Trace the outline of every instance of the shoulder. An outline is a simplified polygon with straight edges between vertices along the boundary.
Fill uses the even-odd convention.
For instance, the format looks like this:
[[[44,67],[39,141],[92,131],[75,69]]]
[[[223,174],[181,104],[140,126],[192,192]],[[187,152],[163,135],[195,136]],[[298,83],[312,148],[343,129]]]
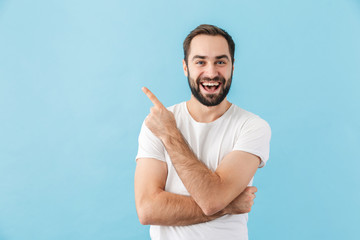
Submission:
[[[186,103],[184,102],[180,102],[182,103],[178,103],[174,105],[167,107],[168,110],[174,113],[180,111],[181,111],[181,108],[182,110],[184,104]]]
[[[168,109],[168,110],[173,113],[176,120],[179,120],[185,117],[186,115],[186,102],[182,102],[177,104],[176,104],[166,108]]]
[[[251,153],[255,155],[260,157],[261,161],[260,167],[264,166],[269,157],[270,142],[271,136],[271,129],[268,123],[263,119],[259,116],[248,111],[242,109],[238,107],[233,116],[237,116],[243,120],[237,122],[238,126],[236,133],[237,139],[233,150],[239,150]]]
[[[231,116],[232,120],[236,122],[237,124],[241,126],[242,129],[252,129],[261,128],[266,129],[270,132],[270,126],[267,122],[266,120],[255,114],[239,107],[239,106],[233,104],[233,110]]]

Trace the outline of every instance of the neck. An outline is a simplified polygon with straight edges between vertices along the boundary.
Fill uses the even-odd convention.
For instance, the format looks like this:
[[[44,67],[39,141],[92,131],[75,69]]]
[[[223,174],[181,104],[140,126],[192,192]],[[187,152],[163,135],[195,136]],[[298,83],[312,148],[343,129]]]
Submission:
[[[203,123],[209,123],[214,121],[220,117],[230,108],[231,104],[226,98],[219,104],[218,105],[209,107],[202,104],[192,95],[190,100],[186,102],[187,107],[190,114],[195,121]]]

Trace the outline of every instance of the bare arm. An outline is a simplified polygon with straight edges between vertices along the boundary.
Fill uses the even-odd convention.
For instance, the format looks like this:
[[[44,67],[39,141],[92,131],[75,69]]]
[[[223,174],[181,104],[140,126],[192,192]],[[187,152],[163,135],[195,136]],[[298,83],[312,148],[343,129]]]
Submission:
[[[220,213],[215,216],[206,216],[201,209],[191,197],[167,192],[164,190],[167,176],[167,167],[166,163],[155,159],[138,159],[135,175],[135,198],[138,215],[141,223],[145,225],[151,224],[154,225],[167,225],[171,226],[182,225],[189,225],[209,221],[226,214],[224,213]]]
[[[179,176],[190,194],[206,215],[212,215],[223,209],[231,203],[240,193],[244,191],[259,166],[260,160],[257,156],[241,151],[234,151],[225,156],[218,167],[215,172],[211,171],[205,164],[198,160],[187,144],[180,132],[176,129],[173,133],[168,135],[168,137],[163,138],[163,142],[174,166]]]
[[[221,162],[215,172],[208,169],[206,165],[199,161],[186,142],[181,133],[177,128],[175,119],[173,114],[165,108],[155,95],[145,88],[143,90],[154,104],[148,116],[145,121],[146,126],[158,137],[161,139],[180,178],[188,191],[192,197],[206,215],[210,216],[222,210],[232,202],[246,187],[255,173],[260,163],[260,158],[252,154],[241,151],[234,151],[228,154]]]
[[[145,225],[159,225],[178,226],[195,224],[210,221],[227,214],[236,214],[249,212],[253,204],[253,200],[255,197],[256,188],[254,187],[249,188],[241,194],[226,208],[222,211],[210,216],[205,215],[202,210],[193,199],[192,197],[172,193],[164,191],[167,174],[167,164],[155,159],[138,159],[135,175],[135,198],[136,206],[140,222]]]

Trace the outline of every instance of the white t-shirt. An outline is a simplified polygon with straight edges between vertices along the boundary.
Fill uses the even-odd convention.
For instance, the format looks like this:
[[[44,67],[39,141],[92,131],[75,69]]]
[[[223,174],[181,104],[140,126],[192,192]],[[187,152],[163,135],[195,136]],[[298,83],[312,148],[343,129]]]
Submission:
[[[209,169],[215,171],[218,166],[225,155],[235,150],[239,150],[251,153],[260,157],[261,161],[259,167],[263,167],[268,159],[269,155],[269,146],[271,134],[270,128],[266,121],[254,114],[240,108],[233,104],[221,117],[210,123],[201,123],[197,122],[192,118],[187,109],[186,102],[169,107],[168,110],[174,113],[178,129],[179,129],[195,154],[199,160],[206,164]],[[248,240],[247,225],[248,214],[239,214],[237,215],[226,215],[215,220],[204,223],[186,226],[151,226],[150,231],[151,239],[156,240],[197,240],[201,239],[212,240],[222,239],[233,240]],[[176,194],[189,195],[189,194],[175,170],[162,142],[143,124],[140,132],[138,153],[135,159],[142,158],[154,158],[167,163],[168,173],[165,190]],[[252,181],[248,185],[252,185]]]

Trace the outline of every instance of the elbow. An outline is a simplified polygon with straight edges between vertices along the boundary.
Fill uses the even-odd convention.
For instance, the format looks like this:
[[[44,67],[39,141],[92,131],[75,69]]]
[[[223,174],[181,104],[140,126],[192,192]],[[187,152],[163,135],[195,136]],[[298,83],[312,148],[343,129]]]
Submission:
[[[199,197],[196,199],[195,197],[194,199],[198,205],[201,209],[203,213],[207,216],[211,216],[217,213],[225,208],[228,204],[227,202],[226,204],[226,200],[223,195],[224,194],[219,193],[219,191],[215,192],[214,192],[206,196]]]
[[[158,195],[162,192],[160,191],[152,193],[142,193],[135,195],[135,203],[138,217],[139,221],[142,225],[159,225],[159,215],[157,209],[159,209],[159,203]]]
[[[211,216],[217,213],[218,212],[217,209],[213,208],[204,208],[206,209],[202,209],[205,215],[207,216]]]
[[[139,216],[139,220],[140,224],[145,225],[150,225],[150,221],[148,217],[148,216],[141,215],[137,215]]]
[[[226,207],[222,202],[218,201],[210,201],[200,206],[200,207],[205,215],[207,216],[211,216],[217,213],[222,210]]]
[[[152,209],[149,202],[144,202],[140,204],[137,204],[136,209],[137,209],[137,213],[139,220],[139,222],[143,225],[148,225],[152,224],[152,217],[153,215],[151,211],[152,211]]]
[[[151,220],[150,218],[151,214],[150,214],[144,209],[137,209],[137,212],[140,224],[145,225],[149,225],[151,224]]]
[[[210,207],[208,208],[204,208],[202,209],[204,214],[207,216],[211,216],[217,213],[223,209],[223,208]]]

